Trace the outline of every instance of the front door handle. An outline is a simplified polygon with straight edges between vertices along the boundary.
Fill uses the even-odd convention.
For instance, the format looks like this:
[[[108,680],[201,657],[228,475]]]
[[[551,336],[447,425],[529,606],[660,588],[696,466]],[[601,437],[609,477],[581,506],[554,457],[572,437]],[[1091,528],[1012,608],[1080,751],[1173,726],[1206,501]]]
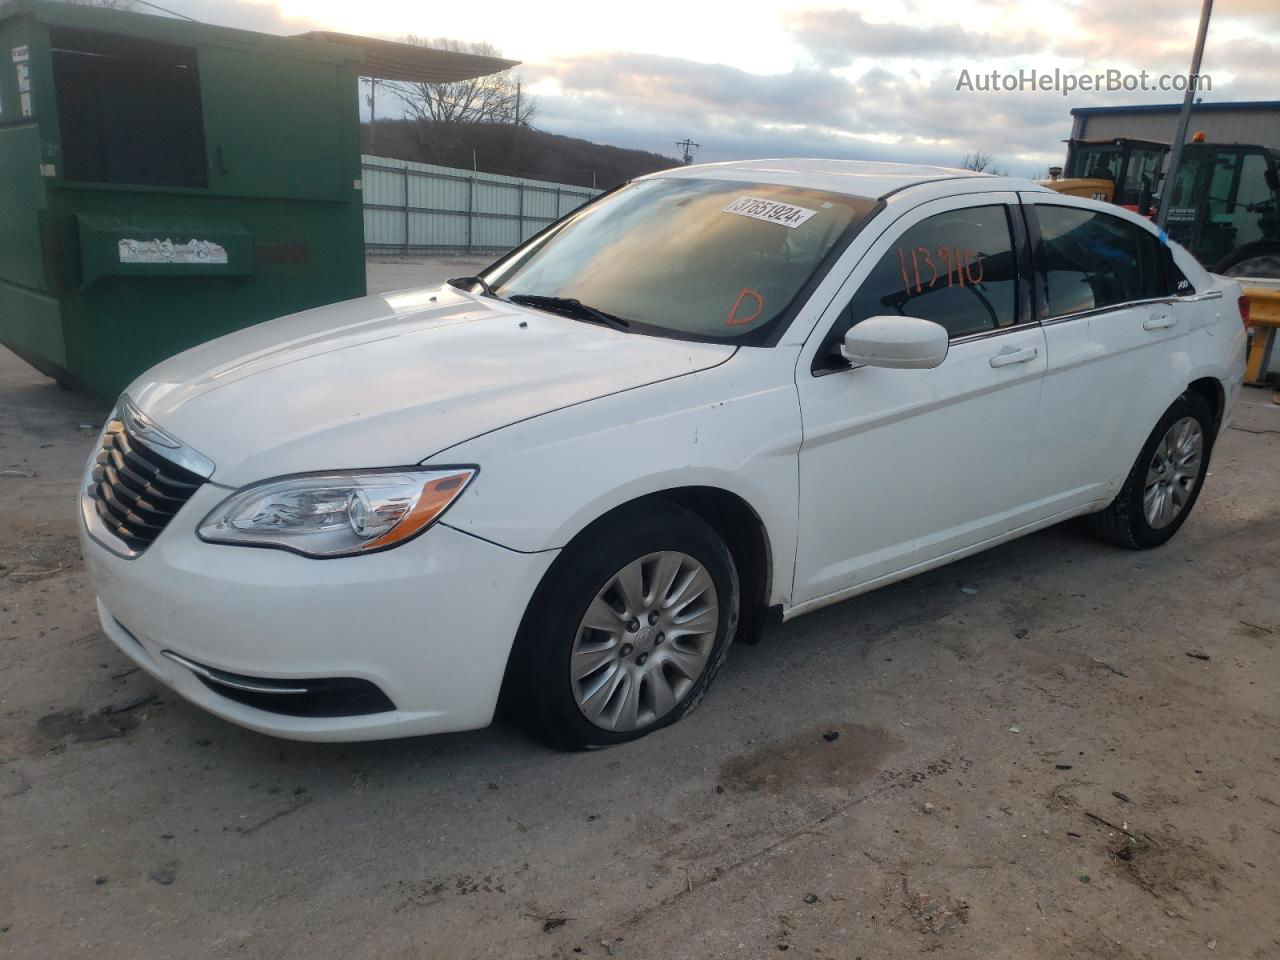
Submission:
[[[994,368],[1029,362],[1035,359],[1038,355],[1038,348],[1022,348],[998,354],[990,359],[990,366]]]
[[[1143,329],[1147,331],[1151,331],[1170,328],[1176,325],[1177,321],[1176,316],[1166,314],[1151,317],[1143,321]]]

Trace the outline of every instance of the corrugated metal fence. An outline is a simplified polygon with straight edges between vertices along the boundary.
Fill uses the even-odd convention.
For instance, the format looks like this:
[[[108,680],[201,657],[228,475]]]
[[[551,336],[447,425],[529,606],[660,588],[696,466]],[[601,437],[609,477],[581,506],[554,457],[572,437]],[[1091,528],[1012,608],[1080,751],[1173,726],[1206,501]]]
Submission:
[[[441,166],[366,155],[362,156],[362,172],[366,253],[427,253],[498,252],[508,250],[601,192],[583,187],[476,172]]]

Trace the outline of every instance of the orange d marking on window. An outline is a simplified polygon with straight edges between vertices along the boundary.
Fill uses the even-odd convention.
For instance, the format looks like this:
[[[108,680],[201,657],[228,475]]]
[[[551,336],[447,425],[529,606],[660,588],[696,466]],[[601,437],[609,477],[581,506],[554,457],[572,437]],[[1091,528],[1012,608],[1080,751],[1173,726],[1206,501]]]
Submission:
[[[759,318],[763,310],[764,302],[762,295],[754,289],[743,287],[740,292],[726,318],[726,325],[732,326],[749,324]],[[737,316],[744,300],[749,297],[755,300],[755,310],[746,316]]]

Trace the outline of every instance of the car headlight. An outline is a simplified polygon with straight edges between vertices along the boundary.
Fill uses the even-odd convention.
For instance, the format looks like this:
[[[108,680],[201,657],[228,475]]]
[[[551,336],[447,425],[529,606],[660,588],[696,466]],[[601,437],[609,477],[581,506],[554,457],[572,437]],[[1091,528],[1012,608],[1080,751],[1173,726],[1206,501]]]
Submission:
[[[477,467],[454,467],[439,469],[399,469],[299,475],[274,479],[241,489],[217,506],[201,523],[198,533],[203,540],[215,543],[273,547],[321,558],[358,555],[396,546],[424,531],[446,511],[479,471]]]

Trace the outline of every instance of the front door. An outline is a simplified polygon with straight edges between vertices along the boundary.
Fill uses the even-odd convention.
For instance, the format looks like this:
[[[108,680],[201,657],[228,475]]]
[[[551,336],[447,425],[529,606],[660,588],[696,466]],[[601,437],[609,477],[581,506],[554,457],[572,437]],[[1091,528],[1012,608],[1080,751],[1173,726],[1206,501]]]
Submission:
[[[1030,314],[1024,271],[1027,260],[1015,193],[994,193],[941,199],[910,210],[890,225],[861,260],[812,335],[796,372],[804,434],[799,459],[798,549],[793,601],[797,605],[849,591],[1017,528],[1037,493],[1027,477],[1037,453],[1036,414],[1046,354],[1044,334]],[[948,357],[938,368],[917,370],[848,366],[834,353],[850,325],[877,314],[917,316],[940,323],[952,334]]]

